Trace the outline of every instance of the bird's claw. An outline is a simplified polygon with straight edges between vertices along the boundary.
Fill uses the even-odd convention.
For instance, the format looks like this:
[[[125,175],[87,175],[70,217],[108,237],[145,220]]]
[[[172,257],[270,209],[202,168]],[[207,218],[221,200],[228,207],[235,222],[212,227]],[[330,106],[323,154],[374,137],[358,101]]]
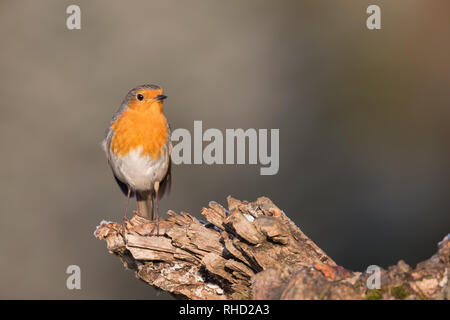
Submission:
[[[150,230],[150,234],[154,234],[153,233],[155,230],[156,228],[156,232],[155,236],[159,236],[160,235],[159,232],[159,219],[157,219],[159,218],[155,219],[153,227],[151,231]]]
[[[129,222],[128,218],[126,217],[125,216],[122,225],[121,223],[121,227],[119,231],[119,232],[122,237],[125,244],[126,245],[127,245],[126,234],[127,227],[126,223]]]

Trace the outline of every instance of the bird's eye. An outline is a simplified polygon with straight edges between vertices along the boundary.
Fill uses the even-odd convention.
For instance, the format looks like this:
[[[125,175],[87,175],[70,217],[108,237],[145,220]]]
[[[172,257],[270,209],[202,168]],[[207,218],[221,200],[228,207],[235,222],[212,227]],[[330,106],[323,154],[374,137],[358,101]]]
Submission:
[[[138,94],[137,97],[138,100],[142,101],[144,98],[145,97],[141,94]]]

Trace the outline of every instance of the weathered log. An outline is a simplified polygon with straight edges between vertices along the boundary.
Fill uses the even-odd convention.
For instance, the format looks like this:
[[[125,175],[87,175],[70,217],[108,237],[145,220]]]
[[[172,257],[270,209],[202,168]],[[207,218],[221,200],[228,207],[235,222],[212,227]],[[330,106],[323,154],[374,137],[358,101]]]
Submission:
[[[449,271],[450,267],[450,244],[448,236],[440,243],[436,254],[413,269],[402,261],[386,270],[381,269],[381,289],[368,289],[366,283],[370,274],[350,271],[338,265],[297,227],[269,198],[261,197],[254,202],[240,201],[228,196],[228,210],[215,202],[210,202],[208,208],[203,208],[202,214],[208,222],[201,221],[187,213],[177,214],[169,210],[169,218],[160,222],[159,236],[152,234],[154,224],[136,215],[124,225],[102,221],[94,233],[97,238],[105,240],[109,251],[120,257],[125,267],[136,272],[136,276],[151,285],[171,293],[177,297],[192,299],[448,299],[450,295]]]

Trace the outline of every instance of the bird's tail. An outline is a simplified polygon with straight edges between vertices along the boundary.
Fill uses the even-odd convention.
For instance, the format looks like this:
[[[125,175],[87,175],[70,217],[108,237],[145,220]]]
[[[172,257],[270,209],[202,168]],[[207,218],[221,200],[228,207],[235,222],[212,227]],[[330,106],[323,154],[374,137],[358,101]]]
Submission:
[[[153,199],[153,191],[136,191],[136,197],[137,203],[138,215],[143,217],[149,220],[154,220]]]

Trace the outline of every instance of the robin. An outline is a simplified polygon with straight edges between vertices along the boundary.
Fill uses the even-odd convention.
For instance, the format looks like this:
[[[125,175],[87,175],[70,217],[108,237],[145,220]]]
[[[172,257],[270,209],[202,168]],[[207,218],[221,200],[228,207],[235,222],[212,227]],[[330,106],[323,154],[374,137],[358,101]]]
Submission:
[[[115,179],[123,193],[127,196],[124,218],[126,222],[129,201],[130,197],[136,196],[137,206],[137,214],[149,220],[155,221],[155,225],[159,234],[159,199],[170,190],[171,180],[171,158],[172,146],[170,138],[170,128],[166,118],[163,113],[163,102],[166,98],[160,86],[147,84],[139,86],[129,91],[118,110],[114,115],[108,127],[105,138],[102,144]],[[156,208],[154,216],[154,198]]]

